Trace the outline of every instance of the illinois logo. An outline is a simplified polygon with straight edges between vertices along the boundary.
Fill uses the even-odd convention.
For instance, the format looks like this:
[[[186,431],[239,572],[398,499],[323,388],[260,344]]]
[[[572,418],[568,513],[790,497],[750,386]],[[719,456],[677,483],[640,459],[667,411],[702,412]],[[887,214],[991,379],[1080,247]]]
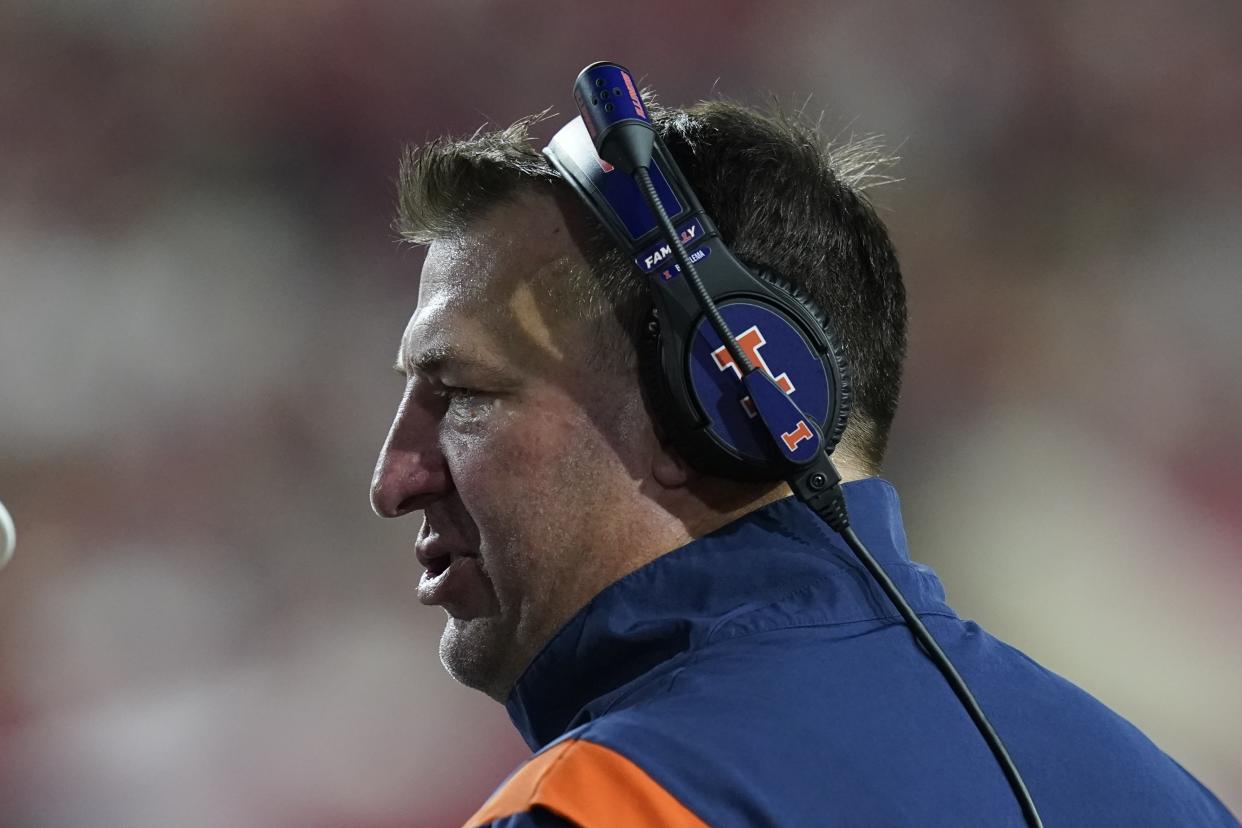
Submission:
[[[792,432],[785,432],[781,434],[781,438],[790,452],[795,451],[799,443],[805,440],[812,439],[813,434],[805,420],[799,420],[797,427]]]
[[[773,374],[760,350],[767,343],[757,324],[752,326],[736,337],[739,345],[751,363],[771,377],[784,394],[789,395],[796,389],[785,371],[778,376]],[[719,371],[731,369],[740,380],[742,375],[740,369],[735,363],[727,348],[723,345],[711,352],[713,359]],[[750,396],[746,396],[741,399],[741,404],[749,418],[755,418],[757,414]],[[799,434],[797,442],[803,438]],[[790,434],[785,440],[789,443]],[[810,437],[809,430],[805,437]]]

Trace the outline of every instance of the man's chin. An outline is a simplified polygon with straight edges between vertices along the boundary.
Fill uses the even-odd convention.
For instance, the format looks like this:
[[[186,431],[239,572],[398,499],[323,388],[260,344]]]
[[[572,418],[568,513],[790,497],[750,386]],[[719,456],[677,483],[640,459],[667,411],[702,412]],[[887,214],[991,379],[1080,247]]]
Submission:
[[[500,702],[504,702],[517,679],[522,665],[514,665],[515,648],[512,634],[499,616],[491,616],[465,620],[450,616],[441,637],[439,651],[441,662],[449,674],[459,683],[482,692]]]

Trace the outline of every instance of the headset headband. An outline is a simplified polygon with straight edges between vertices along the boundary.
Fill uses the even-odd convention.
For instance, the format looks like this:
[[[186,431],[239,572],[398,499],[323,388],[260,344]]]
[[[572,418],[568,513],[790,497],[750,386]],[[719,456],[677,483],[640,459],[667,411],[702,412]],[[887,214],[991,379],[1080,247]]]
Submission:
[[[783,294],[755,275],[731,253],[659,136],[655,136],[649,170],[653,186],[691,260],[752,363],[757,361],[776,385],[753,389],[739,400],[739,373],[722,341],[704,317],[704,312],[636,182],[621,169],[599,157],[586,122],[579,116],[560,129],[542,152],[598,219],[618,247],[644,276],[659,320],[661,359],[671,405],[672,433],[704,435],[726,455],[720,461],[707,457],[701,466],[730,476],[782,478],[791,466],[809,462],[838,439],[844,418],[836,388],[843,384],[822,327]],[[774,404],[793,402],[774,435],[755,414],[753,397],[761,395]]]

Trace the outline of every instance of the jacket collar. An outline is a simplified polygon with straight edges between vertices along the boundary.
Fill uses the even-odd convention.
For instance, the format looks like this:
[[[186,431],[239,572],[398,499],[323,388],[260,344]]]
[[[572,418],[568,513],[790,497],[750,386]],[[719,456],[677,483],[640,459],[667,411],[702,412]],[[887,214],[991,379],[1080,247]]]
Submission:
[[[563,627],[531,662],[507,699],[506,710],[532,750],[539,750],[573,726],[602,712],[608,699],[657,666],[700,645],[729,625],[731,634],[808,623],[828,624],[891,617],[897,614],[840,539],[810,509],[791,496],[772,503],[660,557],[605,588]],[[886,480],[870,478],[843,485],[852,526],[876,559],[884,566],[917,612],[949,612],[941,585],[929,568],[910,564],[896,490]],[[813,591],[796,589],[814,583]]]

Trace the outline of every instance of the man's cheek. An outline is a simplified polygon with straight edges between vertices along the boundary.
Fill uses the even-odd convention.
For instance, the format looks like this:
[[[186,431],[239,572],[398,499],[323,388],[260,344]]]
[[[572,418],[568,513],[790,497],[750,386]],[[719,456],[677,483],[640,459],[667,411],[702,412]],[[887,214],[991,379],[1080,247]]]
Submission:
[[[516,479],[529,478],[532,472],[548,462],[548,447],[536,436],[528,436],[509,432],[495,435],[486,440],[465,442],[453,447],[450,464],[455,484],[465,498],[467,493],[484,494],[489,497],[501,497],[514,493],[507,488],[512,484],[501,482]]]
[[[546,410],[520,424],[513,424],[490,441],[487,462],[494,467],[494,471],[505,476],[524,478],[542,478],[550,474],[556,475],[562,472],[565,458],[576,454],[586,435],[587,429],[581,422],[557,412]]]
[[[524,545],[520,536],[540,521],[540,515],[549,508],[548,499],[565,475],[556,444],[539,434],[509,432],[495,435],[489,440],[476,442],[455,454],[450,463],[457,496],[477,529],[482,546],[498,549]]]

